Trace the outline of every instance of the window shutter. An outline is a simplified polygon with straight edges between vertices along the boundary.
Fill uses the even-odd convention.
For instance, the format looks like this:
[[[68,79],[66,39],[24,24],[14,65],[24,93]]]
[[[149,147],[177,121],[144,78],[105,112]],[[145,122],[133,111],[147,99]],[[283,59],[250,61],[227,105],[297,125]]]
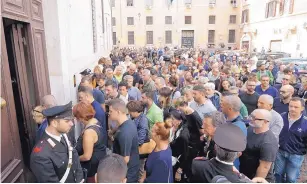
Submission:
[[[293,12],[294,6],[294,0],[290,0],[289,13],[290,14],[294,13]]]
[[[274,2],[273,3],[273,17],[277,16],[276,15],[277,3],[276,1]]]
[[[269,6],[268,2],[267,4],[266,2],[265,14],[265,18],[268,18]]]
[[[250,9],[246,10],[246,21],[248,24],[249,20],[249,10]]]
[[[284,6],[285,0],[281,0],[280,3],[279,12],[280,16],[282,16],[284,12]]]

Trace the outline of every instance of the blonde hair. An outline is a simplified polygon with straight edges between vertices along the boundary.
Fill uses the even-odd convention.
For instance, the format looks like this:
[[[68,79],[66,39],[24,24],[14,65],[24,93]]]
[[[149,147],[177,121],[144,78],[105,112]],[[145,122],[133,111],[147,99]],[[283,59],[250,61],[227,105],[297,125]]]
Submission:
[[[96,73],[95,71],[99,71],[97,73],[103,73],[102,72],[101,67],[98,65],[95,66],[93,71],[95,72],[93,73]]]

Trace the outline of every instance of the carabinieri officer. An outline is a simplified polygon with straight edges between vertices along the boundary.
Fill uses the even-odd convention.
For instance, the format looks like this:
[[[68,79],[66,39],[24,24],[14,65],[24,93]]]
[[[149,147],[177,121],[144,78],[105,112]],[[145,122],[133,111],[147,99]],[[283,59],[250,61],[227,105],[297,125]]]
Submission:
[[[37,180],[37,182],[41,183],[45,183],[49,182],[54,183],[72,183],[83,182],[83,172],[80,163],[79,157],[75,149],[71,145],[66,134],[71,128],[73,126],[72,115],[72,102],[62,106],[57,106],[47,109],[42,112],[48,121],[48,125],[41,140],[38,141],[31,154],[30,161],[30,167]]]

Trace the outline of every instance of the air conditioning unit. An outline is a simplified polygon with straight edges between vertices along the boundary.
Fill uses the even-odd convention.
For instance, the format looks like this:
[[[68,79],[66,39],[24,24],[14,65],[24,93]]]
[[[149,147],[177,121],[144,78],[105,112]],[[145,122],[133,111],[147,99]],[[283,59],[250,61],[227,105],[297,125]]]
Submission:
[[[215,7],[215,3],[210,3],[209,6],[210,8],[214,8]]]
[[[236,4],[231,5],[234,7],[232,8],[237,8],[239,6]]]
[[[149,5],[145,7],[147,8],[145,9],[151,10],[152,8],[153,7]]]
[[[186,8],[189,9],[191,9],[192,5],[190,4],[186,4]]]

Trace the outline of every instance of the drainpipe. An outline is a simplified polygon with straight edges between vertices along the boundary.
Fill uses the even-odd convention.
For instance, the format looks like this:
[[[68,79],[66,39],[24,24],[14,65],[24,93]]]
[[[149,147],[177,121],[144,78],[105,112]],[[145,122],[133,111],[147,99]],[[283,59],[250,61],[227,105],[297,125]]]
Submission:
[[[122,33],[122,0],[120,0],[120,30],[121,40],[123,36]]]
[[[110,20],[111,24],[110,22],[111,28],[111,35],[112,33],[111,40],[111,50],[113,47],[113,32],[114,32],[112,24],[112,19],[113,15],[112,6],[111,0],[109,1],[110,11],[110,15],[111,13],[110,17],[111,21]],[[105,28],[106,28],[105,31],[107,30],[107,25],[109,24],[104,24],[106,25]]]

